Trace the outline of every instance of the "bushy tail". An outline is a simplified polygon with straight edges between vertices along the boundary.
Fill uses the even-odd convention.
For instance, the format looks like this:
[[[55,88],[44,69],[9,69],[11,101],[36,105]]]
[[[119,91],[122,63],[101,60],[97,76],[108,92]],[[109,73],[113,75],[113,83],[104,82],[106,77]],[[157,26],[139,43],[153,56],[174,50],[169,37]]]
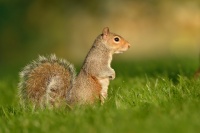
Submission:
[[[35,107],[47,107],[45,106],[56,107],[61,106],[62,104],[66,102],[66,95],[68,90],[70,89],[74,82],[76,74],[75,71],[74,66],[67,61],[63,59],[57,59],[55,55],[51,55],[47,57],[41,56],[35,61],[24,67],[24,68],[20,73],[20,81],[18,86],[19,92],[20,101],[22,105],[28,105],[28,106],[32,105]]]

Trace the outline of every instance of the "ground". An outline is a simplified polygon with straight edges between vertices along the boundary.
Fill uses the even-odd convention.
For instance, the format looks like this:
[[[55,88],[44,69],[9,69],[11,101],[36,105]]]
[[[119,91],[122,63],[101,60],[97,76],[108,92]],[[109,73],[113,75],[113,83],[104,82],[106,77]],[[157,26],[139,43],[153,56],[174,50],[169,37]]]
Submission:
[[[77,132],[86,133],[145,133],[168,132],[175,133],[197,133],[200,129],[200,79],[194,79],[193,75],[198,66],[198,60],[194,59],[176,59],[166,58],[168,59],[133,61],[115,61],[112,65],[116,72],[116,79],[110,82],[108,98],[103,107],[98,103],[93,106],[77,107],[72,110],[67,107],[51,110],[34,110],[30,108],[22,108],[19,104],[19,99],[17,96],[17,84],[18,80],[17,69],[10,73],[4,75],[0,77],[0,133],[21,132],[21,133],[32,132],[67,133]]]

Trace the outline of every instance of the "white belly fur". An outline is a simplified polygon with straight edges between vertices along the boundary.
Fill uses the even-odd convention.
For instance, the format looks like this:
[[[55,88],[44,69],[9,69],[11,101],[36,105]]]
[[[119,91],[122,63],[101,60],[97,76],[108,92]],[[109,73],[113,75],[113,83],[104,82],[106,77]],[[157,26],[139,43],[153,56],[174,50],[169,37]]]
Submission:
[[[101,84],[102,89],[100,93],[101,104],[102,102],[102,105],[107,97],[107,92],[109,84],[109,78],[105,78],[103,79],[99,79],[99,83]]]

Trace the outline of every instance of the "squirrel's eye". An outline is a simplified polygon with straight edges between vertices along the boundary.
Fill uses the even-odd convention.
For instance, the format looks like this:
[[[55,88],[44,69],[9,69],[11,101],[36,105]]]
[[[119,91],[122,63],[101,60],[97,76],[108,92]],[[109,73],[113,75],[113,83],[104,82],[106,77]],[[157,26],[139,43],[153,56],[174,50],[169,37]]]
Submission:
[[[116,37],[114,38],[115,42],[119,42],[120,38],[119,40],[119,37]]]

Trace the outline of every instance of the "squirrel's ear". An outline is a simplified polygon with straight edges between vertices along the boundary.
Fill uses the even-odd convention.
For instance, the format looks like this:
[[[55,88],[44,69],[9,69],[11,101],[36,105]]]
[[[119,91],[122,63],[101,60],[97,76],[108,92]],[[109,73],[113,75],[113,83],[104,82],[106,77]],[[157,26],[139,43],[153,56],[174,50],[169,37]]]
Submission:
[[[107,27],[105,27],[102,32],[102,35],[103,39],[106,39],[109,33],[109,28]]]

